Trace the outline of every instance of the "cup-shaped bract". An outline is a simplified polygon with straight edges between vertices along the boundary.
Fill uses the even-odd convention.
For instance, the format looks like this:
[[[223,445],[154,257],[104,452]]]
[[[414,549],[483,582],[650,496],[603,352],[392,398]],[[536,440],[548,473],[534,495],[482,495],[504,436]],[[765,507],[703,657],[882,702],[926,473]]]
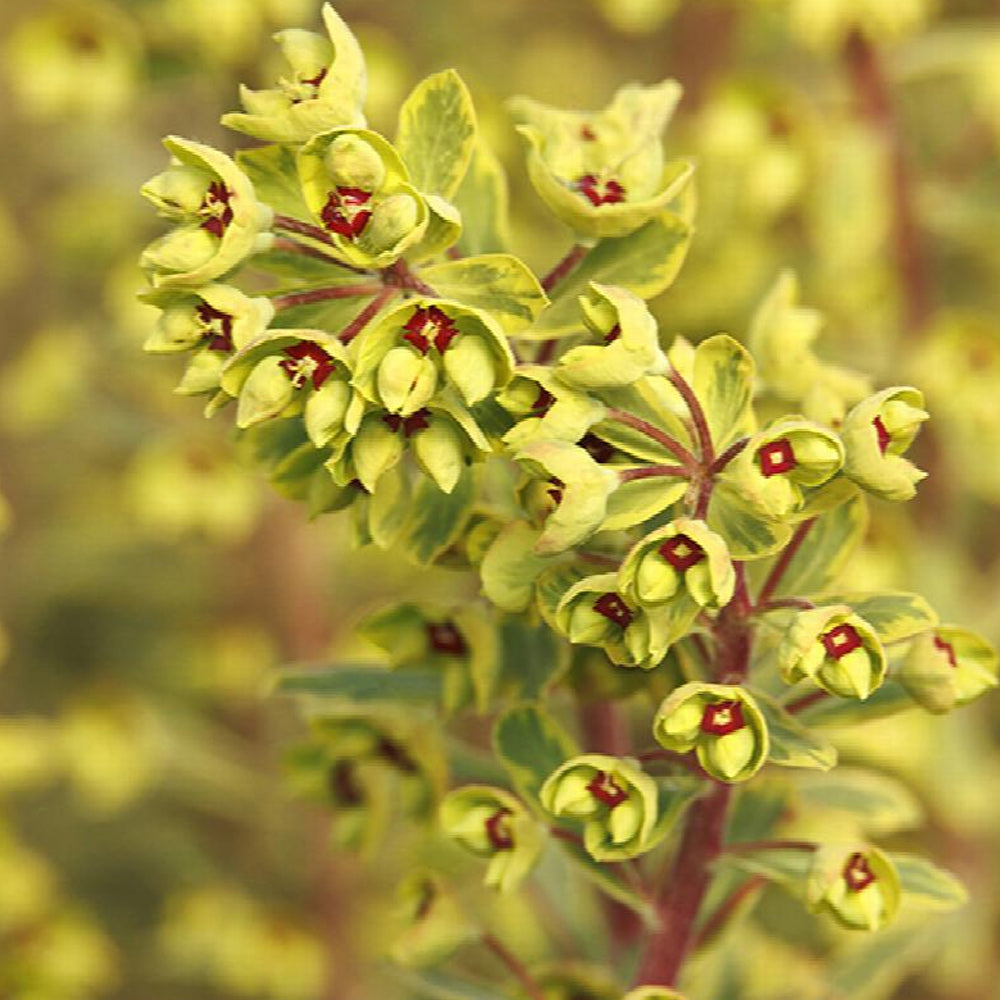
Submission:
[[[869,846],[841,847],[831,845],[818,848],[807,881],[807,903],[813,911],[828,913],[844,927],[858,930],[877,931],[892,921],[898,910],[902,893],[899,876],[890,859],[880,850]]]
[[[644,375],[665,373],[669,367],[666,355],[660,347],[656,321],[641,298],[626,289],[591,282],[588,294],[580,298],[587,326],[601,341],[597,344],[586,344],[572,348],[561,357],[557,366],[557,374],[565,382],[586,389],[613,388],[630,385]]]
[[[943,625],[915,637],[895,676],[916,700],[929,711],[940,713],[968,703],[998,685],[998,653],[985,638],[972,631],[957,626]]]
[[[820,487],[838,473],[844,464],[844,447],[837,435],[823,426],[794,416],[777,421],[753,437],[727,472],[727,477],[738,489],[741,496],[764,517],[779,520],[792,515],[803,506],[805,495],[802,491]]]
[[[844,419],[841,433],[846,451],[844,474],[873,494],[891,500],[908,500],[915,495],[917,484],[927,475],[903,456],[929,414],[924,409],[924,397],[919,390],[909,387],[892,387],[870,396],[851,409]]]
[[[304,200],[320,227],[328,233],[338,257],[353,266],[364,268],[387,268],[421,240],[428,226],[429,212],[426,200],[409,181],[409,173],[393,146],[378,133],[363,128],[333,129],[315,136],[302,146],[297,155],[298,172]]]
[[[155,240],[143,251],[140,262],[155,287],[204,286],[237,267],[251,254],[270,246],[271,236],[267,231],[273,219],[272,209],[257,200],[252,182],[228,156],[206,145],[177,137],[168,137],[163,143],[174,158],[170,167],[143,185],[142,193],[163,216],[177,223],[174,229]]]
[[[504,442],[515,449],[537,440],[553,440],[574,443],[584,437],[591,427],[602,419],[606,408],[595,398],[563,381],[548,366],[532,365],[518,365],[508,385],[497,394],[497,402],[518,422],[504,436]]]
[[[403,967],[420,967],[432,965],[445,959],[462,946],[478,938],[482,932],[469,917],[456,897],[436,876],[428,872],[420,871],[411,874],[400,884],[397,895],[399,921],[402,925],[389,950],[390,957]]]
[[[648,88],[633,84],[619,90],[606,110],[591,113],[559,110],[522,96],[508,103],[525,145],[529,177],[537,193],[554,214],[584,237],[613,237],[627,235],[664,210],[683,190],[692,175],[692,165],[686,161],[664,162],[661,136],[680,98],[681,88],[676,81],[668,80]]]
[[[455,790],[445,796],[439,809],[439,821],[443,832],[473,853],[489,859],[485,880],[485,885],[506,893],[516,889],[533,868],[544,845],[544,834],[538,823],[517,798],[501,789],[483,785],[468,785]]]
[[[676,689],[661,704],[654,719],[653,734],[658,743],[673,752],[684,753],[694,750],[703,769],[717,779],[727,782],[737,782],[749,779],[758,771],[768,757],[769,737],[764,716],[752,695],[740,686],[691,682]]]
[[[330,4],[324,4],[322,12],[327,37],[296,28],[279,31],[275,36],[289,67],[290,75],[279,79],[275,88],[255,91],[241,85],[240,96],[245,111],[223,115],[222,121],[224,125],[262,140],[287,144],[304,142],[319,133],[341,126],[363,126],[365,122],[362,110],[366,92],[366,70],[363,54],[354,35]]]
[[[796,614],[778,649],[778,667],[786,682],[791,683],[807,678],[828,692],[843,697],[864,700],[884,683],[887,667],[886,653],[873,627],[846,605],[832,605],[801,611]]]
[[[540,791],[541,804],[556,817],[581,821],[584,825],[584,847],[598,861],[618,861],[637,856],[654,845],[651,841],[658,819],[658,791],[655,781],[641,770],[634,761],[600,754],[586,754],[567,761],[547,778]]]

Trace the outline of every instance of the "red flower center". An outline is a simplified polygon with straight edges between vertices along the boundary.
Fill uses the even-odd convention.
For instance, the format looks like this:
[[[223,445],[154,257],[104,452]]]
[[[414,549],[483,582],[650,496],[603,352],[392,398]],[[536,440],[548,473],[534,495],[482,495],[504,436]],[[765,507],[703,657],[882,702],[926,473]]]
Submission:
[[[584,449],[597,463],[603,464],[609,461],[614,454],[615,450],[614,446],[597,437],[592,433],[587,433],[577,444]]]
[[[877,415],[872,422],[876,432],[878,445],[880,451],[884,456],[892,439],[890,434],[881,418]]]
[[[706,557],[703,548],[689,537],[683,534],[678,534],[665,542],[658,550],[659,554],[678,572],[682,572],[702,561]]]
[[[850,891],[858,893],[877,880],[863,854],[855,852],[849,859],[843,871],[843,877]]]
[[[628,799],[628,793],[616,783],[612,775],[606,772],[599,771],[587,786],[588,791],[600,802],[613,809]]]
[[[701,731],[715,736],[723,736],[729,734],[745,727],[742,703],[736,700],[729,700],[706,705],[700,725]]]
[[[538,416],[544,416],[555,402],[555,396],[544,388],[539,386],[539,392],[537,397],[531,407],[531,411]]]
[[[217,310],[206,302],[202,300],[196,311],[198,319],[204,328],[203,339],[207,341],[206,347],[212,351],[228,352],[232,350],[234,346],[232,336],[233,317],[229,314]]]
[[[623,629],[627,628],[632,622],[635,617],[620,595],[613,593],[605,593],[594,602],[593,609],[606,618]]]
[[[442,623],[431,623],[426,626],[428,640],[435,651],[446,655],[461,656],[466,653],[466,645],[461,635],[455,626],[449,622]]]
[[[935,647],[939,650],[945,653],[949,663],[952,668],[957,668],[957,663],[956,656],[953,645],[935,634],[933,642]]]
[[[418,308],[403,327],[404,333],[402,339],[408,342],[423,355],[427,355],[431,342],[442,355],[459,332],[454,320],[438,307],[433,305],[426,308]]]
[[[553,477],[547,481],[552,485],[546,492],[556,505],[562,502],[565,485],[563,481]]]
[[[299,82],[305,86],[311,87],[313,92],[309,97],[292,97],[292,103],[296,104],[300,103],[304,100],[310,100],[318,96],[318,90],[328,74],[328,69],[324,67],[313,78],[303,79]]]
[[[596,141],[597,136],[591,125],[585,124],[581,126],[579,135],[582,140],[590,142],[592,141]]]
[[[365,207],[370,201],[372,193],[360,188],[343,186],[331,192],[320,214],[324,225],[328,230],[349,239],[353,239],[360,235],[371,219],[372,211]]]
[[[364,800],[364,794],[356,779],[355,769],[351,761],[340,761],[333,765],[328,773],[328,788],[331,796],[336,803],[349,806],[361,804]]]
[[[418,431],[425,429],[429,426],[429,412],[426,408],[417,411],[409,416],[404,418],[396,414],[384,414],[382,420],[394,433],[402,428],[405,437],[409,438]]]
[[[335,361],[317,344],[310,341],[301,341],[296,344],[284,349],[285,359],[279,365],[289,375],[295,388],[300,389],[310,380],[314,389],[319,389],[336,368]]]
[[[625,202],[626,198],[626,191],[621,183],[613,179],[602,181],[592,174],[586,174],[577,179],[574,185],[577,191],[587,198],[595,206]]]
[[[230,203],[233,193],[222,182],[213,182],[210,186],[204,197],[198,214],[205,218],[200,227],[221,239],[234,217],[234,212]]]
[[[489,841],[495,850],[499,851],[512,849],[514,845],[513,837],[508,818],[512,814],[509,809],[501,808],[487,819],[484,824]]]
[[[621,334],[621,328],[619,323],[616,323],[604,336],[604,341],[605,345],[611,344],[619,338]]]
[[[821,636],[821,640],[829,657],[838,660],[854,650],[862,646],[862,641],[858,632],[853,626],[845,623],[830,630]]]
[[[776,474],[787,472],[795,468],[797,464],[791,443],[786,437],[766,444],[758,450],[757,456],[762,473],[765,477],[770,477]]]

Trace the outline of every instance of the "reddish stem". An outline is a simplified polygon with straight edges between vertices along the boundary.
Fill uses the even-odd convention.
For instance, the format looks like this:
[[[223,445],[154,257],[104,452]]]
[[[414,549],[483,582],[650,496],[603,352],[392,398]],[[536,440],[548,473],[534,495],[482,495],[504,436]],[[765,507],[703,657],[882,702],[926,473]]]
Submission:
[[[397,292],[396,288],[389,286],[382,289],[379,293],[341,332],[339,336],[342,343],[349,344],[391,299]]]
[[[527,995],[533,1000],[545,1000],[541,987],[528,971],[524,964],[497,939],[494,935],[487,933],[481,939],[482,944],[495,955],[519,982]]]
[[[757,597],[757,605],[761,606],[769,603],[791,563],[816,521],[815,517],[799,524],[790,540],[769,573]]]
[[[276,237],[273,244],[273,249],[284,252],[297,254],[319,260],[329,265],[353,270],[357,270],[333,258],[328,254],[314,247],[299,243],[294,240],[282,237]]]
[[[750,878],[731,894],[712,914],[705,924],[693,945],[693,950],[697,951],[710,942],[721,933],[742,903],[749,897],[767,884],[767,878],[758,875]]]
[[[400,289],[423,295],[436,297],[437,293],[433,288],[421,280],[403,259],[398,261],[382,271],[383,279],[387,285],[391,285]]]
[[[765,604],[758,604],[754,610],[758,612],[768,612],[776,610],[789,609],[794,609],[809,610],[816,607],[815,603],[803,598],[788,597],[784,598],[773,599]]]
[[[618,471],[619,478],[622,483],[643,479],[662,477],[684,477],[689,471],[685,466],[659,465],[651,465],[640,467],[622,469]]]
[[[615,408],[609,408],[606,412],[606,418],[637,430],[675,455],[685,468],[686,473],[691,473],[697,468],[698,462],[692,453],[679,442],[660,429],[646,421],[626,411]]]
[[[727,465],[741,453],[746,447],[749,442],[749,437],[744,437],[735,442],[713,461],[710,467],[709,472],[713,475],[717,474],[725,469]]]
[[[727,845],[724,851],[725,854],[741,855],[768,850],[789,850],[811,852],[817,851],[818,846],[815,842],[802,840],[758,840]]]
[[[786,711],[792,714],[800,713],[815,704],[823,700],[829,696],[827,692],[821,689],[817,690],[783,706]]]
[[[668,378],[680,394],[690,413],[698,441],[701,454],[701,464],[706,468],[711,468],[715,460],[714,448],[705,413],[691,386],[676,369],[671,369]]]
[[[346,298],[371,296],[377,294],[384,287],[380,284],[359,284],[357,285],[334,286],[312,289],[280,296],[271,300],[275,310],[281,310],[322,301]]]
[[[544,291],[549,292],[561,281],[567,277],[580,263],[589,251],[588,247],[582,244],[575,244],[562,260],[543,278],[541,284]]]

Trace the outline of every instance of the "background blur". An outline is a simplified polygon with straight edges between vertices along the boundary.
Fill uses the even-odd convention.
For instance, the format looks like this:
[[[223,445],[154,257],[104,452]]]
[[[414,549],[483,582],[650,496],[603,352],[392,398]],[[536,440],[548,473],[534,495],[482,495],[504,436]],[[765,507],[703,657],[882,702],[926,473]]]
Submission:
[[[280,27],[317,25],[319,0],[5,0],[0,11],[0,471],[7,526],[0,564],[0,615],[9,648],[0,675],[0,996],[14,1000],[377,999],[406,996],[375,964],[380,913],[406,857],[406,843],[390,840],[372,873],[330,855],[324,814],[283,789],[282,757],[301,734],[293,708],[261,697],[274,664],[349,649],[352,621],[415,579],[388,554],[350,552],[347,527],[332,516],[312,524],[239,463],[222,421],[204,421],[199,403],[172,395],[173,364],[140,354],[151,312],[136,302],[138,249],[160,230],[136,189],[167,162],[159,138],[173,132],[233,150],[242,140],[217,126],[219,114],[236,107],[236,84],[268,85],[280,70],[269,34]],[[829,317],[821,351],[892,384],[912,382],[925,390],[933,420],[918,459],[933,472],[916,504],[877,509],[867,547],[850,569],[854,586],[896,585],[925,592],[942,614],[1000,640],[1000,240],[1000,23],[993,0],[419,0],[339,0],[370,61],[370,122],[391,134],[399,102],[423,74],[454,65],[470,84],[484,130],[511,171],[514,250],[542,272],[569,246],[528,188],[501,101],[519,92],[565,107],[601,107],[621,82],[677,76],[688,90],[668,145],[700,159],[698,237],[680,281],[655,305],[665,334],[744,333],[754,305],[784,266],[800,272],[805,300]],[[1000,921],[1000,698],[991,698],[944,720],[912,714],[840,740],[849,759],[870,761],[913,782],[930,819],[926,830],[902,841],[963,874],[974,902],[851,993],[862,1000],[989,1000],[1000,977],[995,942]],[[855,29],[874,41],[891,93],[890,107],[874,105],[844,40]],[[443,574],[420,574],[423,592],[467,587]],[[532,933],[512,910],[510,933],[530,958]],[[762,982],[752,998],[788,996],[792,960],[784,985]]]

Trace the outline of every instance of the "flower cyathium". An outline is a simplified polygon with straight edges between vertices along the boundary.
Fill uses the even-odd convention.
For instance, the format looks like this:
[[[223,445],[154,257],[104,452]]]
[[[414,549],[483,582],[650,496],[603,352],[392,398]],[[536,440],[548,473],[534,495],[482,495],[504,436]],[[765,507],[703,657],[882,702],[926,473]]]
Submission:
[[[876,931],[890,923],[898,911],[901,897],[900,878],[890,859],[877,848],[862,846],[844,848],[831,846],[820,848],[815,854],[808,878],[807,901],[813,911],[827,913],[844,927],[856,930]]]

